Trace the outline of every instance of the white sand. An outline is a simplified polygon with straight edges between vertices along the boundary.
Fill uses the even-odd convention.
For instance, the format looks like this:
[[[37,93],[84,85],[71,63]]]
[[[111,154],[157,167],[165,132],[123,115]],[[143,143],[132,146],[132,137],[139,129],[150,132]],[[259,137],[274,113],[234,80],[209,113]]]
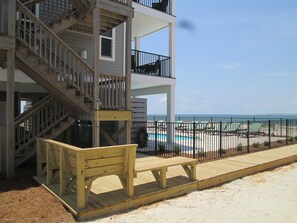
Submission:
[[[201,222],[208,223],[216,222],[253,223],[297,223],[297,163],[291,165],[240,179],[216,188],[191,193],[183,197],[164,201],[140,208],[129,212],[91,221],[89,222],[112,223],[136,223],[153,222],[176,223],[180,222],[191,223],[197,223]]]

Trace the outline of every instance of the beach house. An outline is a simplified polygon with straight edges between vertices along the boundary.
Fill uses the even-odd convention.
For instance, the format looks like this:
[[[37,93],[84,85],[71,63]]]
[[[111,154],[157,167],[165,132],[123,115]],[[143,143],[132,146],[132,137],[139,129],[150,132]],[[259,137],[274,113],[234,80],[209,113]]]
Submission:
[[[130,143],[132,121],[146,120],[146,100],[138,97],[156,94],[167,94],[167,121],[174,121],[175,109],[175,0],[38,0],[0,0],[0,146],[0,172],[5,172],[8,178],[13,177],[15,168],[34,156],[36,152],[36,137],[42,137],[87,147],[105,145],[113,145]],[[143,52],[141,46],[141,39],[163,29],[168,35],[168,55],[159,55],[155,53],[157,49],[152,48],[150,52]]]

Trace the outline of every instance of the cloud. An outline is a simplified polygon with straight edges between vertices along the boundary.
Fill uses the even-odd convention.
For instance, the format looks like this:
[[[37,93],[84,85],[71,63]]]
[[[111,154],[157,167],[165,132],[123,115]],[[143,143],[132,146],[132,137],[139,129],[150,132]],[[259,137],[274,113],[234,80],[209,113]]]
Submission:
[[[161,97],[158,101],[159,103],[163,103],[167,102],[167,96],[165,96]]]
[[[261,75],[265,76],[274,77],[285,77],[292,76],[296,76],[297,73],[295,72],[272,72],[268,73],[262,73]]]
[[[215,68],[218,69],[230,70],[234,70],[238,69],[243,65],[239,63],[224,63],[222,64],[216,65]]]

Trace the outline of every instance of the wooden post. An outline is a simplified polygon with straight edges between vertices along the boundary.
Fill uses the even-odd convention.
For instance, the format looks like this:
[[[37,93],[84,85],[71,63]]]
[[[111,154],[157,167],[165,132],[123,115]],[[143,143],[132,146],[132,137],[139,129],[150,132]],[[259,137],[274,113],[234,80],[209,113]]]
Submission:
[[[100,145],[100,122],[96,120],[96,111],[101,109],[100,108],[100,100],[99,93],[100,95],[99,82],[99,65],[100,45],[100,8],[96,7],[95,7],[93,11],[93,31],[94,61],[94,68],[95,72],[94,77],[93,91],[94,95],[93,108],[94,113],[93,116],[93,120],[94,120],[92,128],[92,146],[95,147],[99,147]]]
[[[6,132],[7,130],[6,139],[6,176],[8,180],[14,178],[15,174],[14,151],[15,149],[15,139],[14,116],[14,87],[15,65],[15,53],[14,49],[7,51],[7,91],[6,100],[7,104],[6,117]],[[16,4],[16,0],[8,0],[4,2],[4,7],[7,6],[7,25],[7,32],[9,37],[15,37],[15,26]]]
[[[126,110],[131,111],[131,48],[132,28],[132,18],[130,17],[129,16],[126,20],[126,48],[125,46],[126,52],[126,67],[125,65],[126,71],[126,96]],[[132,121],[128,120],[127,122],[126,120],[126,143],[129,144],[131,143],[131,129]]]
[[[84,157],[82,153],[77,153],[77,190],[77,209],[81,209],[85,208],[86,203],[85,190],[85,181],[84,164]]]

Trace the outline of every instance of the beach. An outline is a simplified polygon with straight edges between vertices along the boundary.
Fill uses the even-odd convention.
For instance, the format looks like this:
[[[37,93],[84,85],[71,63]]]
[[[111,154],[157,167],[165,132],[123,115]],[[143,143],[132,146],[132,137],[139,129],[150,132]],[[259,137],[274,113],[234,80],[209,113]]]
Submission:
[[[126,213],[121,213],[103,218],[90,220],[85,222],[92,223],[132,223],[153,222],[180,223],[184,222],[191,223],[215,223],[219,222],[250,223],[250,222],[257,223],[269,222],[274,223],[292,223],[297,222],[297,163],[242,178],[215,188],[190,193],[185,196],[160,202],[139,208]]]

